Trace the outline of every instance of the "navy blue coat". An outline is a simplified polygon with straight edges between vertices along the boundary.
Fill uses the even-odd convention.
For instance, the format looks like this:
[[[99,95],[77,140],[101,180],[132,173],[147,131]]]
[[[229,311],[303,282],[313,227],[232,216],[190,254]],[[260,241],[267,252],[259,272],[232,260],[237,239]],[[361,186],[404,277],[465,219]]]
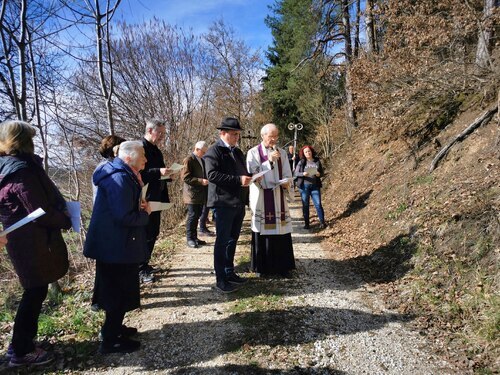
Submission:
[[[146,233],[146,227],[149,218],[147,212],[140,210],[141,187],[137,178],[129,166],[119,158],[115,158],[112,162],[107,163],[96,169],[93,176],[93,182],[98,188],[84,249],[84,256],[106,263],[134,264],[144,262],[147,256]]]

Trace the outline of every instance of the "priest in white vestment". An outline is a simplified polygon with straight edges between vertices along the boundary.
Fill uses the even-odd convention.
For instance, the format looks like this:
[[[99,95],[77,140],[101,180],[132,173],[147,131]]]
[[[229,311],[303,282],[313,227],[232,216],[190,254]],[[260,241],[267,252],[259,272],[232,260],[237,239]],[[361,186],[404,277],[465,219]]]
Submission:
[[[295,269],[295,264],[291,234],[292,230],[292,223],[288,204],[293,178],[286,151],[277,147],[279,129],[273,124],[266,124],[261,130],[262,142],[248,151],[247,156],[247,169],[254,176],[261,173],[250,186],[250,206],[252,213],[251,227],[252,231],[251,258],[251,269],[259,275],[279,275],[287,277],[291,270]]]

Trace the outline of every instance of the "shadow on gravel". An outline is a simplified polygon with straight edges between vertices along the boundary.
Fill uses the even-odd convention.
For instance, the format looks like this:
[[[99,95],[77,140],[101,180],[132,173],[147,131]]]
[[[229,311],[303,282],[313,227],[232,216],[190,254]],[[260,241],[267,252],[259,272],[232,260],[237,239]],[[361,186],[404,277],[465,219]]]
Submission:
[[[348,373],[331,368],[308,368],[296,366],[293,369],[287,370],[276,369],[272,370],[266,368],[262,368],[256,365],[228,365],[220,367],[206,367],[204,368],[190,367],[171,372],[171,374],[178,375],[202,375],[225,374],[238,374],[261,375],[305,375],[309,374],[322,375],[322,374],[329,375],[345,375]]]
[[[165,325],[161,331],[152,330],[144,333],[140,337],[147,348],[149,339],[162,337],[161,350],[157,346],[146,349],[133,359],[134,365],[140,371],[165,370],[170,368],[191,366],[195,363],[208,361],[227,353],[233,353],[238,356],[252,357],[252,348],[284,346],[293,347],[325,339],[331,335],[347,335],[365,331],[376,331],[392,321],[400,321],[407,318],[397,314],[384,314],[378,315],[350,309],[337,309],[310,307],[293,307],[282,309],[236,313],[224,319]],[[198,342],[189,342],[185,337],[196,337]],[[253,366],[257,374],[270,372],[258,372],[263,370]],[[287,373],[305,373],[294,370]],[[242,366],[251,371],[252,366]],[[123,359],[122,365],[126,365],[127,359]],[[190,372],[177,372],[181,374]]]
[[[308,293],[318,293],[324,290],[349,290],[356,289],[367,283],[384,283],[394,281],[402,277],[413,268],[411,260],[416,251],[417,246],[415,242],[411,241],[409,235],[399,235],[387,244],[375,250],[372,254],[343,260],[320,259],[314,258],[296,260],[297,268],[292,279],[267,279],[251,278],[249,284],[236,293],[228,296],[222,295],[216,291],[213,284],[200,284],[192,277],[209,274],[212,269],[187,269],[187,271],[200,271],[200,273],[176,274],[176,278],[186,276],[186,284],[176,284],[175,288],[158,292],[154,287],[143,291],[143,297],[154,298],[158,300],[142,305],[142,309],[155,308],[166,308],[176,306],[198,306],[211,303],[214,301],[255,296],[265,293],[270,288],[277,290],[283,289],[285,294],[290,296]],[[250,264],[246,261],[236,267],[237,273],[248,273]],[[212,293],[213,298],[207,298],[207,293]],[[315,247],[311,247],[311,251],[317,251]],[[315,237],[310,237],[313,243]]]

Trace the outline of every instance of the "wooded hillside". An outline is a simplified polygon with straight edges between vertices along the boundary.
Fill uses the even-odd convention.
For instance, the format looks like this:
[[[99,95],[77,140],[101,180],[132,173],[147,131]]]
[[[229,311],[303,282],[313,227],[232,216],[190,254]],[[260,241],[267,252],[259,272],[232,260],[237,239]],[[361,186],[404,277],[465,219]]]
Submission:
[[[45,158],[45,166],[68,200],[80,200],[85,210],[82,219],[85,229],[91,208],[91,173],[99,160],[97,150],[100,138],[112,133],[131,140],[142,136],[146,118],[163,118],[169,123],[167,141],[163,150],[167,163],[181,160],[200,138],[212,142],[217,137],[216,126],[224,115],[238,116],[245,129],[240,146],[245,150],[257,142],[258,128],[271,121],[280,126],[283,145],[293,139],[288,124],[303,124],[297,141],[315,145],[327,167],[324,196],[329,220],[325,240],[345,249],[331,257],[352,260],[352,264],[374,287],[385,289],[390,305],[416,317],[416,327],[445,354],[457,360],[464,369],[488,374],[499,370],[500,318],[499,274],[500,238],[499,195],[500,14],[498,0],[399,0],[276,0],[265,20],[274,38],[264,57],[250,48],[225,20],[215,20],[207,33],[199,35],[157,19],[134,25],[115,22],[114,14],[121,0],[89,2],[2,0],[0,11],[0,119],[23,119],[38,127],[37,152]],[[68,233],[66,238],[72,249],[72,271],[64,282],[73,289],[75,277],[92,269],[80,253],[85,234]],[[184,215],[179,180],[172,185],[174,207],[164,219],[164,229],[178,224]],[[5,254],[1,254],[0,271],[4,276],[3,301],[9,301],[8,292],[16,279]]]

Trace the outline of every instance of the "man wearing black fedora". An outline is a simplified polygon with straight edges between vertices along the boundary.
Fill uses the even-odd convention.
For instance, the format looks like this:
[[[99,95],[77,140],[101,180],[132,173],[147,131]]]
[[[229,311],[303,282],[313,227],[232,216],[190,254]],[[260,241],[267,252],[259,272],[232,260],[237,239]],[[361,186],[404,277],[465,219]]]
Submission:
[[[207,207],[213,208],[216,228],[216,239],[214,249],[214,265],[216,277],[216,288],[225,294],[237,290],[238,286],[244,284],[247,280],[236,274],[234,268],[234,256],[245,213],[245,205],[248,201],[248,187],[252,180],[246,168],[245,157],[237,145],[242,129],[237,118],[226,117],[218,128],[220,135],[220,139],[210,147],[204,157],[206,166],[207,176],[209,181]]]

